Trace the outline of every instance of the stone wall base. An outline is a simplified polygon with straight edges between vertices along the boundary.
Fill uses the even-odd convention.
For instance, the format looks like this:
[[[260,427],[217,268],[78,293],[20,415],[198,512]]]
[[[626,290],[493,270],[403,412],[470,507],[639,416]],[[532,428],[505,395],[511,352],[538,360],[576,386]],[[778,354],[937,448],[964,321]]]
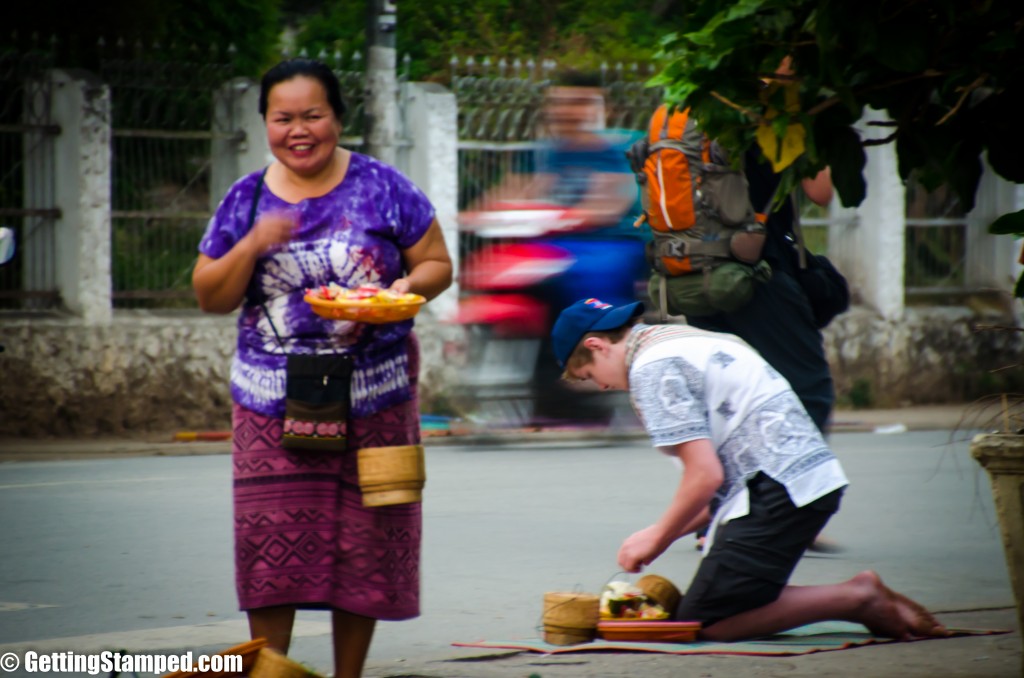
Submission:
[[[48,437],[122,435],[229,429],[230,423],[229,368],[236,338],[234,318],[185,313],[179,316],[120,310],[109,325],[89,326],[74,318],[2,320],[0,331],[0,436]],[[1020,364],[1022,333],[1014,330],[982,329],[988,322],[965,308],[909,309],[899,321],[885,320],[865,309],[856,308],[836,320],[826,331],[826,347],[833,369],[840,406],[887,407],[915,404],[968,402],[990,393],[1024,391],[1024,370],[1001,369]],[[416,325],[423,353],[421,397],[424,412],[444,413],[445,404],[458,388],[458,365],[444,352],[447,341],[461,339],[461,328],[436,322],[428,314]]]
[[[965,307],[934,307],[908,308],[899,320],[886,320],[866,309],[855,307],[835,320],[825,331],[826,349],[836,387],[838,406],[843,407],[897,407],[902,405],[970,402],[993,393],[1024,393],[1024,369],[1020,369],[1024,333],[1005,318],[982,316]]]

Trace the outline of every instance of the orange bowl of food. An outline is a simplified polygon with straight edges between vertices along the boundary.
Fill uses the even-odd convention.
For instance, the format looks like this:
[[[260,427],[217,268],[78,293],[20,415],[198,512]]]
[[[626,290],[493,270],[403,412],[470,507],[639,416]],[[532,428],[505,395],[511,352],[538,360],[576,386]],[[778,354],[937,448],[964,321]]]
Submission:
[[[701,629],[701,623],[689,621],[655,621],[635,620],[631,621],[623,620],[619,621],[603,620],[598,622],[597,629],[597,636],[608,641],[667,642],[678,643],[695,642]]]
[[[409,319],[416,315],[426,300],[423,296],[415,294],[399,294],[369,285],[347,290],[333,283],[329,285],[307,290],[304,299],[310,306],[314,313],[324,318],[377,324],[398,322]]]

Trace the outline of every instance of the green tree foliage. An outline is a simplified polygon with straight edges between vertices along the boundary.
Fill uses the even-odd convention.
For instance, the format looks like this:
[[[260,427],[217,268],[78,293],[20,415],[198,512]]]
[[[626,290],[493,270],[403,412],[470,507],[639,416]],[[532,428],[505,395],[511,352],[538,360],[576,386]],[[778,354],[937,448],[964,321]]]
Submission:
[[[21,4],[0,39],[0,47],[7,46],[22,51],[33,46],[53,50],[57,66],[96,69],[102,52],[97,46],[102,38],[109,49],[122,39],[130,46],[138,44],[148,59],[179,59],[187,50],[196,49],[206,58],[211,53],[228,56],[239,73],[256,76],[269,65],[278,53],[279,15],[280,0],[105,0],[99,3],[68,3],[61,0],[39,0]]]
[[[410,55],[412,62],[411,78],[446,80],[451,56],[534,59],[554,58],[561,66],[597,68],[602,60],[628,62],[649,60],[657,50],[659,37],[664,33],[664,19],[683,4],[678,0],[420,0],[416,2],[398,2],[397,49],[399,56]],[[297,44],[315,56],[322,50],[329,54],[338,51],[346,55],[363,48],[366,17],[365,3],[340,0],[316,4],[301,0],[293,0],[284,6],[298,30]]]
[[[279,11],[280,0],[169,0],[161,4],[164,8],[163,39],[193,42],[206,48],[215,45],[222,48],[233,46],[235,50],[232,60],[239,73],[256,77],[276,61],[279,51],[280,16]]]
[[[669,101],[689,106],[702,125],[734,152],[759,144],[783,175],[786,188],[829,165],[842,204],[852,206],[861,203],[866,191],[863,173],[865,144],[895,142],[901,178],[914,175],[929,191],[944,183],[954,188],[965,210],[973,206],[984,154],[993,170],[1010,182],[1024,182],[1024,125],[1020,124],[1024,101],[1024,3],[995,0],[736,0],[701,0],[689,3],[674,32],[663,38],[664,69],[653,81],[666,86]],[[878,125],[878,138],[866,142],[854,127],[868,106],[887,115]],[[998,232],[1024,234],[1024,212],[1003,216],[994,226]],[[763,83],[789,55],[796,74]]]

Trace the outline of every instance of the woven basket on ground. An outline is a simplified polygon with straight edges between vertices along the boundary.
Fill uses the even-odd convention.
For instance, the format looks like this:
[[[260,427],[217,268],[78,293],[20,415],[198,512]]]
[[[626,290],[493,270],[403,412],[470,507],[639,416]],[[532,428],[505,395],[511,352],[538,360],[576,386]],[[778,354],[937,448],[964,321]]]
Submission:
[[[571,645],[590,641],[595,638],[599,614],[600,601],[598,596],[585,593],[549,592],[544,595],[543,625],[545,642],[555,645]]]

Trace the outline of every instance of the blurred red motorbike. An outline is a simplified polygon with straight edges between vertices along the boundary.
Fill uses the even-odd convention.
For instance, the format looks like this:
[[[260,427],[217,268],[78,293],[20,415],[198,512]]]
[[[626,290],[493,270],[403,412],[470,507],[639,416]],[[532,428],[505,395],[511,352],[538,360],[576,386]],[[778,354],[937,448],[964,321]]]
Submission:
[[[608,423],[628,404],[623,395],[608,393],[559,380],[561,373],[551,350],[550,331],[560,309],[585,296],[599,296],[614,304],[635,300],[647,278],[642,243],[635,239],[601,237],[599,232],[588,234],[586,221],[570,209],[535,203],[501,203],[484,212],[464,213],[459,220],[463,241],[469,253],[463,257],[459,279],[461,294],[456,320],[466,331],[466,363],[462,399],[471,406],[468,415],[485,423],[501,426],[546,425],[581,422]]]

